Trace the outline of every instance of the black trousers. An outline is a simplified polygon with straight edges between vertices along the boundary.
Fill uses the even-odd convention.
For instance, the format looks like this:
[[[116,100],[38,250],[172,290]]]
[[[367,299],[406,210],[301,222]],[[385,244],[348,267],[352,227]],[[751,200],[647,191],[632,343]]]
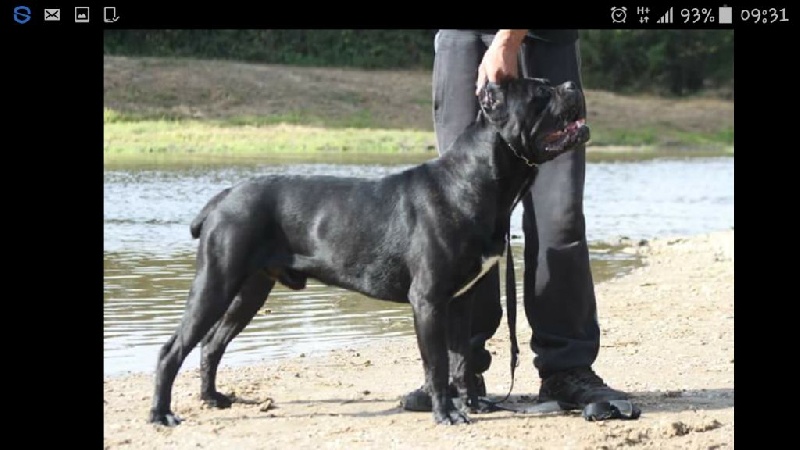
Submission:
[[[524,303],[526,315],[532,330],[531,347],[535,355],[533,362],[541,377],[570,368],[591,366],[597,357],[600,337],[593,280],[590,268],[583,210],[583,197],[585,174],[585,150],[582,146],[541,166],[529,193],[523,199],[523,229],[525,237],[524,266]],[[478,107],[475,91],[478,66],[494,35],[475,31],[455,30],[440,30],[435,37],[435,56],[433,72],[433,117],[439,153],[445,152],[458,135],[477,117]],[[520,76],[548,78],[555,84],[570,80],[581,85],[579,43],[559,44],[526,38],[520,53]],[[495,333],[503,316],[500,294],[499,270],[496,266],[471,290],[474,297],[472,350],[482,349],[485,341]]]

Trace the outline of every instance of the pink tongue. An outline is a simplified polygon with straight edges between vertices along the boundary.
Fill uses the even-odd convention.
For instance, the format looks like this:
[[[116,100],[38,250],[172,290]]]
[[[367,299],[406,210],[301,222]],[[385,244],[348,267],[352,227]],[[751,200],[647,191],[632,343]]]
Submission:
[[[585,123],[585,121],[584,119],[580,119],[580,120],[570,123],[567,127],[568,132],[569,131],[572,131],[576,129]]]
[[[546,139],[545,139],[547,143],[551,143],[557,140],[563,136],[564,132],[572,132],[585,123],[585,119],[579,119],[578,121],[572,122],[567,125],[563,131],[556,131],[549,134]]]

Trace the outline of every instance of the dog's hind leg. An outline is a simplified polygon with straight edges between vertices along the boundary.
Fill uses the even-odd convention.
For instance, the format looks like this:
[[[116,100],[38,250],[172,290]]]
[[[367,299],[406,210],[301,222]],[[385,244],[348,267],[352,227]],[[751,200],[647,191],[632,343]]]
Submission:
[[[149,418],[150,422],[173,426],[179,424],[180,420],[170,409],[173,384],[176,376],[184,360],[201,340],[221,318],[240,289],[245,273],[246,261],[235,252],[221,251],[218,246],[203,241],[198,252],[198,271],[191,288],[181,323],[175,333],[161,349],[159,353],[155,376],[154,396]]]
[[[210,406],[221,408],[228,408],[231,404],[231,399],[216,390],[216,377],[219,364],[227,346],[251,321],[257,312],[265,302],[275,282],[265,271],[256,271],[243,285],[239,293],[221,319],[203,340],[201,359],[201,399]]]

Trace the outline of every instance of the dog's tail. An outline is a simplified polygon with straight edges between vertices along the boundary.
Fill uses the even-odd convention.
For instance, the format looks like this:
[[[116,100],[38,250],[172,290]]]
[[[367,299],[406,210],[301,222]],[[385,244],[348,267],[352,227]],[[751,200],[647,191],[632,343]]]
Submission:
[[[215,208],[217,204],[225,198],[230,192],[232,188],[226,188],[210,199],[190,224],[190,230],[192,238],[196,239],[199,238],[202,228],[202,226],[209,213]]]

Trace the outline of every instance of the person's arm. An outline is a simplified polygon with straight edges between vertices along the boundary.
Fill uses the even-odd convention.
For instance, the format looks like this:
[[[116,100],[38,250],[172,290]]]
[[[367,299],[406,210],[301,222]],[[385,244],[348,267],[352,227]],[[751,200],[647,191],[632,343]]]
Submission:
[[[522,30],[500,29],[496,34],[492,42],[485,53],[478,69],[478,75],[476,89],[476,94],[487,81],[492,82],[497,82],[509,78],[518,78],[518,52],[526,35],[528,30]]]

